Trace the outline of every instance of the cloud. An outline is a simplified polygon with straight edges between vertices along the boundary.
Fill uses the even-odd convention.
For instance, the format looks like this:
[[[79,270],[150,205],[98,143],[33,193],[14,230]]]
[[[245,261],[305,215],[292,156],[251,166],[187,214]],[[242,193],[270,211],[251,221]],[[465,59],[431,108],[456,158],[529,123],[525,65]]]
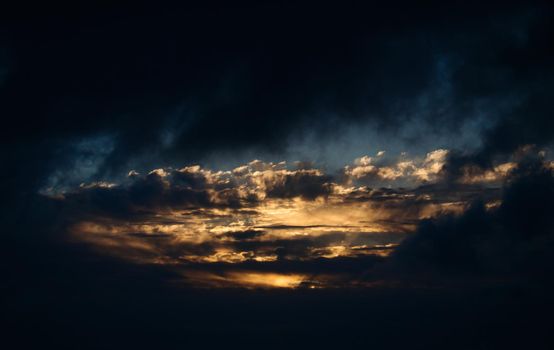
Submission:
[[[288,198],[301,197],[308,200],[312,200],[321,197],[326,197],[332,192],[332,184],[329,183],[330,177],[324,175],[320,172],[316,170],[299,170],[295,172],[277,173],[268,179],[266,177],[266,193],[269,198]]]
[[[496,208],[500,202],[500,188],[476,182],[454,184],[437,180],[433,182],[412,182],[413,187],[403,188],[352,186],[351,181],[336,183],[341,178],[334,178],[318,168],[288,170],[287,162],[267,163],[256,160],[229,170],[213,170],[194,165],[177,168],[159,168],[142,175],[133,170],[119,183],[92,182],[83,184],[69,191],[51,194],[50,199],[65,210],[66,233],[71,241],[88,245],[93,251],[137,264],[161,265],[202,283],[206,283],[217,272],[224,275],[233,271],[280,273],[279,269],[284,268],[286,273],[310,273],[305,283],[332,286],[347,286],[350,278],[361,284],[374,283],[361,276],[370,273],[376,262],[384,261],[404,238],[413,234],[422,219],[435,220],[453,215],[462,215],[471,202],[480,199],[487,208]],[[444,150],[413,161],[402,155],[402,162],[410,161],[421,169],[439,169],[436,162],[442,162]],[[374,161],[364,157],[353,162],[363,167]],[[381,154],[379,167],[394,165]],[[333,269],[325,273],[317,272],[318,268]],[[195,270],[194,279],[187,274],[189,270]],[[200,270],[208,274],[199,278]],[[227,287],[232,281],[220,282]],[[352,267],[357,260],[361,265]]]
[[[376,158],[364,156],[355,160],[353,165],[347,165],[344,169],[344,174],[349,180],[360,184],[377,185],[389,184],[414,185],[418,183],[435,182],[440,178],[440,174],[445,163],[448,151],[444,149],[437,149],[426,154],[423,159],[409,159],[402,156],[394,162],[384,158],[384,151]]]
[[[542,162],[535,159],[531,161],[522,161],[515,169],[503,193],[500,205],[488,209],[482,201],[477,201],[461,215],[445,215],[432,219],[424,220],[420,223],[416,232],[408,237],[392,254],[390,264],[406,278],[418,278],[437,279],[437,275],[446,278],[483,278],[536,279],[544,283],[554,267],[550,249],[554,241],[554,221],[551,217],[550,210],[554,204],[554,177],[551,169]]]
[[[409,214],[411,219],[430,216],[439,211],[459,211],[469,202],[479,196],[491,204],[498,199],[498,188],[491,182],[490,177],[504,179],[513,167],[512,163],[500,164],[497,173],[480,175],[476,174],[457,184],[443,184],[440,180],[440,166],[446,151],[432,151],[423,159],[409,160],[404,155],[396,165],[383,158],[384,165],[375,164],[376,169],[397,168],[398,164],[409,163],[413,165],[403,178],[392,180],[383,178],[373,184],[387,187],[356,186],[367,181],[367,177],[355,178],[353,170],[366,167],[372,160],[368,157],[354,161],[355,167],[346,166],[348,177],[327,175],[323,170],[314,168],[289,170],[286,163],[268,163],[253,161],[229,171],[207,169],[197,165],[191,165],[176,169],[170,168],[159,168],[142,175],[133,170],[118,182],[99,182],[81,183],[78,187],[61,189],[45,188],[43,194],[56,198],[73,213],[74,218],[110,218],[115,220],[150,221],[154,216],[169,215],[179,212],[196,219],[231,224],[233,216],[247,230],[254,220],[272,220],[258,223],[258,227],[315,228],[330,230],[334,227],[345,229],[353,222],[341,218],[340,214],[363,219],[369,209],[381,216],[373,220],[389,220],[391,215],[401,215],[405,220]],[[422,171],[435,174],[434,182],[420,180]],[[403,183],[409,187],[386,188]],[[248,211],[256,208],[251,215],[244,215]],[[288,216],[283,208],[290,208]]]
[[[57,191],[52,188],[45,188],[43,194],[54,196],[62,196],[64,200],[77,208],[92,212],[97,211],[107,215],[124,216],[133,214],[161,212],[171,210],[181,210],[193,208],[236,208],[254,206],[266,198],[315,200],[319,197],[326,197],[332,193],[331,177],[323,174],[320,170],[312,169],[287,170],[285,163],[277,164],[255,161],[231,171],[210,171],[197,165],[176,169],[154,169],[144,176],[133,170],[129,176],[120,183],[95,182],[83,183],[77,188],[62,188]]]
[[[266,232],[259,230],[245,230],[241,231],[233,231],[225,233],[224,236],[228,237],[234,240],[249,240],[263,236]]]
[[[525,5],[508,4],[500,14],[494,5],[483,6],[476,12],[471,6],[423,7],[403,4],[411,9],[403,14],[387,6],[375,12],[320,6],[315,17],[312,8],[301,7],[293,11],[279,6],[263,16],[264,21],[258,22],[250,10],[240,11],[229,9],[233,16],[223,19],[211,13],[176,5],[173,13],[197,12],[185,25],[165,11],[153,9],[148,19],[154,24],[146,31],[142,13],[129,14],[124,22],[106,22],[111,10],[91,12],[86,25],[74,23],[76,36],[54,30],[46,12],[44,35],[30,34],[36,45],[26,45],[30,39],[18,30],[8,30],[7,50],[14,61],[9,80],[4,83],[1,113],[12,121],[4,139],[31,163],[29,157],[42,159],[45,174],[37,175],[38,182],[79,156],[67,151],[76,141],[98,135],[114,135],[113,148],[97,167],[96,178],[131,168],[164,167],[171,163],[197,163],[214,154],[223,157],[255,149],[260,154],[282,154],[292,140],[315,131],[317,143],[325,144],[346,128],[370,121],[385,135],[401,135],[406,125],[424,126],[414,136],[420,139],[433,139],[436,130],[456,138],[460,125],[472,121],[471,135],[484,135],[488,149],[501,142],[545,144],[548,138],[548,79],[552,61],[542,58],[550,55],[551,9],[539,2]],[[192,37],[193,29],[209,22],[214,29]],[[258,28],[255,32],[231,25],[237,21]],[[126,40],[132,30],[150,40]],[[290,25],[278,35],[275,31],[284,17]],[[390,16],[405,24],[389,31]],[[310,155],[316,158],[318,145],[312,145]],[[333,29],[328,27],[329,20],[339,24]],[[211,42],[213,51],[206,48],[204,42]],[[223,35],[218,26],[228,29]],[[529,124],[522,118],[534,118]]]

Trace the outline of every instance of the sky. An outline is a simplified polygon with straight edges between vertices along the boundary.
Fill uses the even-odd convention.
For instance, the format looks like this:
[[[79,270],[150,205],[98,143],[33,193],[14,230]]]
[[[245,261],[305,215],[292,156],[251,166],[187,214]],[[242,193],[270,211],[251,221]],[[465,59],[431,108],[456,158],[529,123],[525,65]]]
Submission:
[[[2,189],[0,260],[3,328],[20,349],[42,347],[96,349],[158,347],[355,347],[431,349],[550,348],[554,342],[549,332],[554,266],[554,120],[550,103],[554,100],[554,7],[547,1],[237,2],[55,1],[46,3],[2,5],[0,12],[0,90]]]

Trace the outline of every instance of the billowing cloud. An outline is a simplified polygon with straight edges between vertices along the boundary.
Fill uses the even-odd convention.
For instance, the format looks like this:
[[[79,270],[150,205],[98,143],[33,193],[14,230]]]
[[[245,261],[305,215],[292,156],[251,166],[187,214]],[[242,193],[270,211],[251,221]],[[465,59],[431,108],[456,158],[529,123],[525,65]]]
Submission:
[[[71,240],[88,244],[96,251],[140,264],[159,264],[175,267],[190,280],[193,276],[205,284],[209,275],[199,278],[200,271],[218,266],[226,273],[248,266],[249,273],[277,271],[286,260],[291,268],[287,273],[308,272],[303,265],[325,260],[337,260],[336,273],[340,274],[343,267],[350,272],[350,262],[368,257],[385,258],[391,254],[398,256],[418,235],[421,220],[445,220],[465,215],[474,201],[480,201],[483,210],[494,210],[505,205],[501,195],[500,183],[510,180],[521,167],[515,163],[500,164],[493,175],[472,175],[454,184],[444,180],[442,172],[447,150],[437,150],[428,153],[425,157],[412,159],[403,154],[396,160],[388,160],[383,152],[375,158],[361,157],[345,168],[347,172],[334,176],[326,174],[322,169],[295,166],[289,170],[287,162],[267,163],[256,160],[229,170],[213,170],[194,165],[177,168],[159,168],[142,175],[133,170],[119,183],[96,182],[84,183],[74,189],[49,193],[50,197],[69,211],[68,233]],[[372,183],[387,187],[370,187],[362,184],[368,180],[366,170],[371,168],[377,175],[384,170],[399,171],[407,163],[412,165],[396,178],[382,177]],[[310,271],[309,283],[337,283],[345,277],[324,275]],[[232,278],[221,285],[227,286],[240,279]],[[185,270],[196,270],[190,277]],[[407,186],[391,188],[401,182]]]
[[[347,177],[360,183],[372,184],[397,183],[394,181],[408,185],[413,185],[416,183],[436,182],[439,177],[445,162],[448,151],[443,149],[438,149],[428,153],[423,159],[412,159],[402,156],[396,161],[385,161],[383,158],[384,153],[379,152],[376,158],[364,156],[355,160],[353,165],[349,165],[344,168],[344,172]]]
[[[554,221],[549,213],[554,204],[554,174],[548,165],[534,159],[533,161],[520,163],[511,177],[498,206],[488,207],[481,201],[474,202],[462,215],[442,215],[437,218],[422,221],[415,232],[406,239],[391,256],[390,265],[405,278],[435,279],[439,275],[446,279],[458,278],[465,279],[516,279],[539,278],[544,284],[554,268],[554,261],[551,256],[551,248],[554,241]]]

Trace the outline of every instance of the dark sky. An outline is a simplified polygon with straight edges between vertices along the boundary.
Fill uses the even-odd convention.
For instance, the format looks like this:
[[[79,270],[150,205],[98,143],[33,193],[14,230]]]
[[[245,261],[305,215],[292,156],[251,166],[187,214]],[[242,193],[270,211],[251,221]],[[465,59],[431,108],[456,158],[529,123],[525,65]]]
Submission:
[[[3,173],[0,248],[2,328],[19,347],[95,348],[256,346],[301,348],[336,347],[491,349],[504,348],[551,348],[554,342],[548,331],[554,266],[554,163],[552,155],[554,140],[554,7],[546,1],[231,2],[58,1],[0,4],[0,105]]]

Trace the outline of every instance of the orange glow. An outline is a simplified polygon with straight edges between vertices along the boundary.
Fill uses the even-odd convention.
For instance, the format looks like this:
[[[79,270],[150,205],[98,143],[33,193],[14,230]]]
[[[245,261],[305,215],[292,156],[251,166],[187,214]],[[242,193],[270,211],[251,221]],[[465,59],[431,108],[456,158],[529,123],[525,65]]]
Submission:
[[[344,169],[348,179],[340,183],[328,183],[326,195],[307,198],[299,195],[289,197],[271,196],[268,188],[286,183],[286,176],[309,176],[317,178],[325,174],[320,170],[286,170],[286,163],[266,163],[254,161],[230,171],[212,171],[194,165],[175,170],[156,169],[149,174],[156,176],[163,191],[171,191],[174,172],[186,177],[199,177],[209,198],[209,204],[197,204],[189,206],[157,205],[152,208],[142,208],[146,214],[124,219],[92,214],[69,228],[70,238],[80,242],[86,242],[99,252],[139,264],[160,264],[182,269],[200,269],[206,265],[222,267],[219,274],[186,272],[186,278],[201,285],[220,286],[245,286],[255,288],[295,288],[306,284],[306,276],[298,273],[285,274],[264,272],[228,272],[241,264],[277,266],[282,262],[350,258],[365,256],[387,257],[405,237],[415,230],[418,221],[444,212],[461,213],[467,204],[464,200],[456,201],[456,196],[441,196],[440,192],[370,187],[356,184],[355,180],[369,175],[392,181],[405,178],[427,182],[438,177],[448,151],[436,150],[417,160],[402,159],[388,166],[379,166],[376,162],[384,153],[373,157],[363,156]],[[503,176],[513,168],[510,162],[495,167],[495,173],[474,177],[472,181],[488,181],[495,176]],[[100,182],[81,186],[78,191],[87,191],[99,188],[108,191],[118,185]],[[230,206],[226,200],[227,191],[217,190],[218,186],[235,191],[240,205]],[[250,197],[255,198],[252,202],[241,202]]]
[[[244,286],[275,288],[297,288],[306,277],[307,276],[295,274],[262,273],[256,273],[250,272],[248,273],[232,273],[228,274],[228,278],[232,281]]]
[[[307,281],[307,276],[302,274],[290,274],[270,272],[234,271],[221,274],[212,273],[200,271],[187,271],[183,273],[185,278],[190,281],[195,285],[199,287],[215,288],[236,288],[259,289],[285,288],[290,289],[299,288],[303,283]],[[310,286],[316,287],[316,284],[310,284]]]

